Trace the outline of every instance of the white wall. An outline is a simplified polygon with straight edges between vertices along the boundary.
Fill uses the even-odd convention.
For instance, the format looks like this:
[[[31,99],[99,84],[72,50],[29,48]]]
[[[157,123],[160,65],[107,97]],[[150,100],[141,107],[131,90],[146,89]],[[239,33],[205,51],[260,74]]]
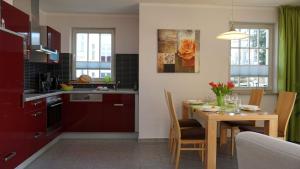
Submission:
[[[205,97],[212,94],[208,85],[209,81],[227,81],[229,69],[229,42],[215,39],[217,35],[229,29],[229,22],[231,11],[231,7],[213,6],[180,5],[156,4],[147,4],[145,3],[140,5],[139,37],[139,49],[140,53],[139,68],[139,138],[167,138],[169,119],[162,89],[167,88],[173,92],[177,111],[180,118],[181,106],[181,102],[186,99]],[[156,68],[157,40],[157,29],[200,29],[200,73],[190,74],[177,73],[175,74],[167,74],[157,73]],[[237,8],[234,13],[235,21],[250,22],[277,23],[277,10],[274,8]],[[262,104],[264,109],[268,111],[273,111],[275,100],[275,96],[265,96]],[[245,104],[248,98],[246,95],[243,99]]]
[[[90,14],[62,14],[44,13],[42,12],[40,19],[41,24],[46,24],[61,32],[61,36],[62,52],[72,52],[72,28],[115,28],[116,34],[116,42],[115,40],[116,53],[138,53],[138,49],[139,41],[138,43],[139,22],[137,15],[112,15]]]
[[[6,2],[12,5],[13,4],[13,0],[3,0]]]

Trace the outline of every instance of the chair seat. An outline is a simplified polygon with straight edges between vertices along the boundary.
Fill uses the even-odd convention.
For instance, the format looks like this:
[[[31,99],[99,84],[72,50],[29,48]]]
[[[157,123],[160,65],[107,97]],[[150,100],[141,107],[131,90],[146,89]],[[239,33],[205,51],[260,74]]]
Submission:
[[[195,128],[191,128],[181,129],[181,139],[186,140],[188,140],[205,139],[205,129],[201,127],[197,127]]]
[[[255,125],[254,121],[225,121],[227,122],[223,122],[232,127],[235,126],[251,126]]]
[[[186,127],[202,127],[202,125],[195,119],[182,119],[178,120],[178,121],[181,128]]]
[[[264,134],[264,127],[260,127],[250,126],[241,126],[238,128],[242,131],[252,131],[258,133]]]

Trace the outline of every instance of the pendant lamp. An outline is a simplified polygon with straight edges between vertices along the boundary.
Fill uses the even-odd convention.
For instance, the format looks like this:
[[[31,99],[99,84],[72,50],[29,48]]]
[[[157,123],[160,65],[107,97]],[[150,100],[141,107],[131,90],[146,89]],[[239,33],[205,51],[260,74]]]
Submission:
[[[227,32],[225,32],[217,36],[217,39],[226,40],[237,40],[247,38],[249,37],[249,35],[245,33],[240,32],[235,30],[232,21],[233,23],[233,0],[232,1],[232,14],[230,30]]]

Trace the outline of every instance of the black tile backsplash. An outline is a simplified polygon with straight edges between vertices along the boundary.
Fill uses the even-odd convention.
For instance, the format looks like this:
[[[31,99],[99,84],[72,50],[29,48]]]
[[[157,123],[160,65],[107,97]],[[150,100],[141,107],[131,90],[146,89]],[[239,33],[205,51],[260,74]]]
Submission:
[[[53,75],[58,76],[62,82],[68,82],[71,80],[72,64],[72,54],[66,53],[60,53],[60,60],[59,64],[36,63],[25,60],[25,69],[24,73],[25,73],[24,77],[25,81],[24,86],[25,90],[32,89],[36,89],[37,77],[39,73],[44,73],[49,72]],[[138,54],[116,54],[116,81],[120,81],[119,88],[127,88],[138,89],[138,69],[139,71],[138,62]],[[99,85],[91,85],[87,87],[95,87]],[[110,85],[107,86],[111,87]]]
[[[44,73],[49,72],[53,75],[58,76],[61,80],[63,82],[67,82],[70,80],[71,66],[71,59],[72,55],[67,53],[61,53],[60,56],[60,60],[59,64],[58,64],[36,63],[25,60],[24,65],[25,63],[24,70],[24,81],[25,79],[24,85],[24,89],[26,90],[31,89],[35,89],[36,87],[37,77],[39,73]]]
[[[119,87],[122,88],[130,88],[137,89],[138,87],[138,72],[139,68],[138,59],[138,54],[117,54],[116,57],[116,81],[120,81],[120,83]]]

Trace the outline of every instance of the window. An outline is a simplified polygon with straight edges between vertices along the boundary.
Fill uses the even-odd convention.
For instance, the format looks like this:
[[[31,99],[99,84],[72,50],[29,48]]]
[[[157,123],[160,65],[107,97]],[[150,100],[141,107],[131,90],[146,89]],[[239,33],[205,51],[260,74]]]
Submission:
[[[272,75],[273,67],[272,69],[273,47],[273,24],[252,24],[234,23],[235,29],[241,32],[249,34],[249,38],[238,40],[231,40],[231,45],[230,76],[231,81],[233,81],[238,89],[245,89],[261,87],[267,90],[272,90],[272,86],[273,82]]]
[[[88,75],[95,80],[102,80],[105,76],[109,76],[113,79],[112,75],[113,73],[112,65],[114,50],[114,29],[73,29],[73,50],[74,56],[73,69],[73,76],[74,80],[82,75]]]

